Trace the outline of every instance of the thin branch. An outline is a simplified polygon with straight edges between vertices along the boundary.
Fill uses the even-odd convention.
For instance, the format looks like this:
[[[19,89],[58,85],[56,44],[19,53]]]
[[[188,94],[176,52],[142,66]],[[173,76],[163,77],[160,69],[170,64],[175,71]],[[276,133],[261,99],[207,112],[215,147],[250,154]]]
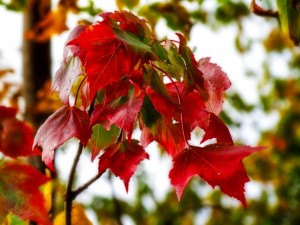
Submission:
[[[74,199],[75,199],[73,194],[72,189],[73,184],[76,170],[79,160],[83,150],[83,144],[80,142],[78,146],[78,150],[71,169],[68,180],[67,185],[65,196],[65,219],[66,225],[71,225],[71,221],[72,203]]]
[[[100,178],[104,172],[99,174],[98,174],[86,183],[72,192],[73,197],[75,198],[81,193],[85,190],[92,184]]]
[[[79,162],[79,160],[83,150],[83,145],[80,141],[79,143],[77,153],[74,159],[71,170],[69,176],[66,189],[65,198],[65,223],[66,225],[70,225],[72,224],[72,220],[71,216],[72,212],[72,203],[76,196],[72,190],[73,185],[76,171],[77,166]],[[94,98],[92,102],[88,111],[90,117],[94,109],[95,97]]]

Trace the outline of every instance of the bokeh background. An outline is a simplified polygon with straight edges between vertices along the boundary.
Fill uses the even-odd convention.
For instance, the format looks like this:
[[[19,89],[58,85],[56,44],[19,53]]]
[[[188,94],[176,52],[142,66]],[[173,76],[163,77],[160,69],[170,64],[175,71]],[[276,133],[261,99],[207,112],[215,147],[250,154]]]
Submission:
[[[129,10],[146,19],[159,38],[176,38],[175,32],[181,32],[189,39],[189,43],[198,59],[208,57],[223,68],[232,82],[232,87],[226,93],[222,118],[229,127],[236,143],[251,145],[262,145],[268,148],[245,159],[244,163],[252,181],[245,186],[248,205],[247,211],[235,200],[224,195],[218,189],[214,190],[198,178],[192,179],[180,203],[168,181],[168,171],[171,166],[171,160],[159,150],[159,146],[152,143],[148,150],[151,160],[143,162],[131,182],[128,194],[120,180],[107,173],[76,201],[86,209],[89,218],[94,224],[109,225],[117,224],[160,225],[221,225],[300,225],[300,51],[281,30],[279,20],[275,18],[258,17],[250,11],[250,0],[123,0],[0,0],[0,104],[20,107],[22,118],[37,128],[60,104],[56,96],[50,94],[50,80],[59,66],[62,59],[63,46],[70,30],[78,24],[87,24],[93,22],[97,13],[122,9]],[[64,182],[67,178],[75,147],[72,141],[60,148],[56,161],[59,171],[52,188],[55,194],[53,204],[53,215],[58,214],[63,207]],[[97,165],[90,163],[88,149],[80,164],[80,168],[77,178],[77,184],[83,183],[97,171]],[[276,10],[276,0],[256,1],[262,8]],[[41,166],[38,161],[33,159],[31,163]]]

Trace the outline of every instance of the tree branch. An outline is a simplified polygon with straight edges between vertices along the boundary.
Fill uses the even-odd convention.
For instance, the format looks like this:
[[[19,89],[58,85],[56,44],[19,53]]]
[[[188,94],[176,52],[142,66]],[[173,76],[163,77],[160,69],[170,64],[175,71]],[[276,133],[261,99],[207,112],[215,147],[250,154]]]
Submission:
[[[83,150],[83,144],[80,142],[78,146],[78,150],[71,169],[68,180],[67,185],[65,196],[65,219],[66,225],[71,225],[71,217],[72,207],[72,203],[75,198],[74,193],[73,195],[72,188],[73,184],[76,170],[79,160]]]
[[[72,220],[71,216],[72,212],[72,203],[73,201],[80,192],[76,194],[72,189],[77,166],[81,155],[83,150],[83,145],[80,141],[79,143],[77,153],[74,160],[69,176],[66,189],[65,198],[65,223],[66,225],[70,225],[72,224]],[[91,117],[93,110],[94,112],[94,107],[96,96],[95,96],[92,101],[90,107],[88,111],[89,116]]]
[[[99,174],[98,174],[86,183],[72,192],[73,197],[76,198],[79,194],[85,190],[92,184],[100,178],[104,172]]]

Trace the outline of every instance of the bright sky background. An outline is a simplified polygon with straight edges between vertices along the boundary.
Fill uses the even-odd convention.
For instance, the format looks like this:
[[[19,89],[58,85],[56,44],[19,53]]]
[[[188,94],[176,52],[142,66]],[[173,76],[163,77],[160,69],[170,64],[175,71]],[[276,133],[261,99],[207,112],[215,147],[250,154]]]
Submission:
[[[198,59],[202,57],[211,57],[212,62],[217,63],[228,75],[232,83],[232,89],[239,91],[247,102],[254,104],[258,98],[256,90],[257,81],[252,77],[245,77],[245,66],[255,68],[261,75],[261,63],[264,58],[264,51],[260,45],[254,45],[251,54],[243,58],[238,55],[233,44],[236,31],[236,26],[230,26],[223,28],[216,32],[203,25],[196,25],[192,31],[190,45],[191,49],[196,48],[196,55]],[[13,68],[19,78],[21,73],[21,50],[22,28],[22,15],[19,13],[10,12],[0,6],[0,67]],[[155,150],[155,144],[151,144],[147,151],[150,155],[150,160],[144,161],[142,166],[153,178],[150,182],[152,186],[156,191],[156,197],[161,200],[170,186],[168,178],[168,171],[171,166],[171,161],[168,157],[161,158],[157,150]],[[95,184],[89,188],[87,192],[79,196],[78,201],[84,201],[90,200],[92,195],[112,195],[111,186],[107,181],[107,176],[103,177]],[[254,17],[254,19],[245,23],[247,35],[253,37],[258,40],[268,32],[270,28],[264,23],[262,19]],[[68,31],[63,34],[54,37],[52,45],[53,63],[53,73],[58,69],[62,59],[63,46],[68,35]],[[70,149],[66,152],[60,152],[58,157],[61,160],[56,162],[62,173],[62,178],[67,180],[67,175],[72,162],[70,154],[76,151],[76,144],[69,142]],[[238,132],[232,131],[234,137],[240,137],[241,132],[246,144],[254,145],[259,137],[257,133],[251,126],[253,120],[245,118],[245,126]],[[128,194],[126,193],[122,182],[118,179],[113,179],[113,186],[117,196],[128,200],[133,201],[135,197],[136,180],[133,178],[130,184]],[[89,161],[88,156],[84,156],[79,165],[85,171],[79,174],[78,183],[82,184],[89,177],[93,177],[97,170],[96,163],[90,165],[84,162]],[[257,112],[256,116],[260,117],[261,126],[268,128],[274,125],[278,116],[277,114],[266,116]],[[248,197],[258,197],[260,190],[259,185],[247,184],[247,193]],[[173,33],[166,28],[164,21],[160,21],[158,29],[162,37],[167,35],[171,38],[177,38]],[[106,3],[111,1],[94,1],[101,3],[101,7],[109,11],[115,10],[115,5]],[[284,64],[279,60],[275,58],[277,74],[286,71]],[[71,29],[76,26],[77,16],[69,16],[69,25]],[[208,1],[205,7],[209,8],[215,5],[214,1]],[[89,213],[90,218],[94,221],[93,215]],[[126,225],[132,224],[127,221]],[[151,208],[151,201],[148,203]],[[205,212],[201,218],[205,217]],[[80,3],[84,4],[84,0]]]

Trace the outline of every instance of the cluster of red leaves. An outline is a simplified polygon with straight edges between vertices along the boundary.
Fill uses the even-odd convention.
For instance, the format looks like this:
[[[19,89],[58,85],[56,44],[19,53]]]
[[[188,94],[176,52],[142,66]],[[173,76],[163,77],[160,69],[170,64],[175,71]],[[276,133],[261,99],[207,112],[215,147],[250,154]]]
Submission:
[[[5,162],[1,161],[0,164],[0,205],[2,206],[0,209],[0,222],[10,213],[15,215],[24,220],[29,220],[46,225],[51,224],[48,215],[45,205],[44,198],[39,188],[42,185],[49,181],[48,177],[41,174],[41,173],[31,166],[20,163],[16,161]],[[10,107],[0,106],[0,150],[3,154],[12,158],[35,155],[37,152],[32,151],[31,147],[33,143],[33,130],[30,126],[16,118],[17,110],[16,108]]]
[[[149,143],[155,141],[162,145],[166,151],[173,159],[173,165],[169,177],[180,198],[185,187],[192,176],[198,175],[212,186],[219,186],[224,193],[240,200],[245,207],[244,184],[249,180],[241,160],[262,147],[234,146],[231,136],[228,129],[218,116],[222,108],[223,92],[230,87],[230,82],[226,74],[215,64],[211,63],[209,58],[196,60],[185,39],[181,34],[177,34],[179,41],[166,40],[158,42],[149,29],[145,21],[126,11],[100,14],[100,20],[91,26],[79,26],[72,31],[68,39],[64,52],[64,60],[54,79],[52,89],[58,91],[61,99],[66,104],[51,116],[38,130],[33,146],[42,148],[42,159],[51,170],[56,170],[53,164],[54,158],[54,152],[61,144],[74,137],[78,138],[84,146],[90,145],[93,160],[98,154],[103,152],[99,158],[99,174],[109,169],[123,180],[127,190],[129,181],[141,161],[149,157],[144,150]],[[197,147],[189,144],[191,133],[197,127],[202,129],[205,133]],[[131,135],[136,124],[141,128],[141,140],[131,140]],[[215,140],[214,144],[199,147],[207,140]]]

